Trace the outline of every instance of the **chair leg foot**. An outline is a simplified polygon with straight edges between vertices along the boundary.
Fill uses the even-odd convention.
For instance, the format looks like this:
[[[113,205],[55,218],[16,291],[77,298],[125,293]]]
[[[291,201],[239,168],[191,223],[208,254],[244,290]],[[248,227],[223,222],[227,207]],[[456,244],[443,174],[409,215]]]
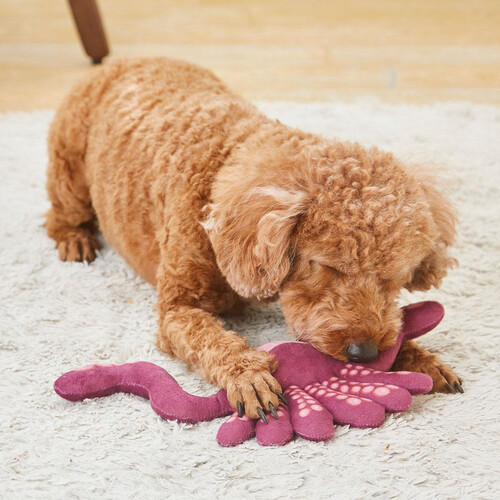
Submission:
[[[68,0],[79,35],[84,49],[86,53],[91,59],[93,64],[100,64],[104,58],[109,54],[109,50],[105,33],[96,0]]]

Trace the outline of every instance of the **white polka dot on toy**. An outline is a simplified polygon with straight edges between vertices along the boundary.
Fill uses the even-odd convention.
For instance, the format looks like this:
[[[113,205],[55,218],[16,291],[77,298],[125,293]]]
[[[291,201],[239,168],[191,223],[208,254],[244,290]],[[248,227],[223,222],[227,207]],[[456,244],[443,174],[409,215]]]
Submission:
[[[365,387],[361,390],[362,393],[367,394],[371,393],[374,389],[374,386],[370,385]]]
[[[324,395],[326,391],[323,389],[322,389],[318,391],[317,394],[319,396],[320,396]]]
[[[353,376],[358,374],[358,370],[353,369],[353,371],[352,369],[349,373],[349,375]]]
[[[333,389],[337,389],[339,387],[339,383],[337,382],[334,383],[329,386]]]
[[[360,404],[361,404],[361,400],[357,398],[351,398],[353,397],[349,398],[348,398],[346,402],[347,403],[352,406],[356,406]]]
[[[361,389],[361,387],[359,386],[354,386],[351,388],[351,392],[356,393],[358,393]]]
[[[342,394],[340,394],[336,396],[336,399],[341,400],[347,399],[348,397],[349,396]]]
[[[348,369],[346,368],[344,368],[339,372],[343,375],[345,375],[348,371]]]
[[[385,396],[390,393],[390,390],[386,387],[379,387],[375,389],[374,394],[378,396]]]
[[[298,406],[299,409],[302,409],[306,407],[307,406],[306,403],[300,403]]]
[[[323,407],[317,404],[315,404],[311,406],[311,409],[315,411],[322,411],[323,409]]]
[[[299,414],[301,417],[305,417],[309,415],[311,410],[309,409],[304,409],[300,410]]]
[[[361,373],[361,375],[367,376],[366,375],[370,374],[370,370],[364,369],[366,370],[362,370]]]
[[[348,385],[343,385],[340,387],[340,391],[344,393],[348,392],[349,388]]]

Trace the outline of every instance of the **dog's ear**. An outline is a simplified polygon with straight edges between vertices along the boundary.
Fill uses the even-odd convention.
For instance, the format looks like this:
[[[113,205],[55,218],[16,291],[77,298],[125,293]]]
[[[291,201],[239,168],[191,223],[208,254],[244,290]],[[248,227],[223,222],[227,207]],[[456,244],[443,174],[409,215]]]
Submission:
[[[252,188],[245,194],[233,194],[206,207],[207,217],[203,225],[211,241],[219,268],[232,288],[243,297],[255,297],[261,299],[275,295],[290,270],[292,253],[291,236],[298,218],[305,210],[307,203],[307,196],[303,191],[289,190],[273,185]]]
[[[411,280],[404,286],[410,291],[425,291],[433,287],[439,287],[443,278],[446,276],[449,269],[457,265],[458,261],[449,255],[448,249],[454,242],[456,234],[456,229],[457,215],[451,203],[432,183],[432,179],[428,178],[423,180],[420,184],[429,205],[434,222],[437,229],[437,234],[432,251],[424,258],[420,264],[414,271]]]

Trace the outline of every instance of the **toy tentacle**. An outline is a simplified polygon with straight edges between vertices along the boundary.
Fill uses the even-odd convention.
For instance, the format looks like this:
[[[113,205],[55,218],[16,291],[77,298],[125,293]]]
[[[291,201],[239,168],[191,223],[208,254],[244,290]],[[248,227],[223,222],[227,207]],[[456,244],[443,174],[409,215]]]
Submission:
[[[256,423],[256,437],[259,444],[263,446],[280,446],[284,445],[292,440],[294,435],[294,430],[291,421],[291,416],[288,408],[281,404],[280,404],[277,411],[278,419],[270,418],[268,424],[264,424],[262,420],[258,420]]]
[[[293,385],[285,390],[289,406],[291,422],[296,434],[306,439],[313,441],[325,441],[331,439],[334,435],[334,426],[332,414],[316,399],[311,396],[301,387]]]
[[[380,404],[353,393],[339,391],[322,384],[316,383],[307,390],[308,393],[330,412],[335,422],[341,424],[360,428],[377,427],[382,423],[385,417],[385,408]]]
[[[424,394],[428,392],[432,389],[432,378],[426,374],[414,372],[402,371],[386,372],[379,370],[374,370],[365,366],[353,365],[348,364],[340,372],[341,377],[343,377],[348,385],[357,382],[363,384],[384,384],[390,388],[394,386],[405,389],[411,394]],[[341,384],[344,380],[339,380]],[[408,406],[411,402],[410,399]]]
[[[184,392],[172,376],[162,368],[149,362],[136,362],[119,365],[94,365],[71,371],[58,378],[54,384],[54,388],[57,394],[67,400],[74,401],[110,395],[118,392],[131,393],[149,399],[152,409],[163,418],[188,423],[193,423],[212,419],[229,414],[233,411],[227,399],[225,391],[221,390],[208,397],[195,396]]]
[[[404,340],[410,340],[418,337],[432,330],[440,323],[444,316],[444,308],[439,302],[431,301],[425,301],[412,304],[403,307],[403,324]]]
[[[252,420],[247,416],[239,417],[237,412],[234,412],[219,428],[217,435],[217,441],[221,446],[230,447],[238,445],[255,436],[256,420]]]

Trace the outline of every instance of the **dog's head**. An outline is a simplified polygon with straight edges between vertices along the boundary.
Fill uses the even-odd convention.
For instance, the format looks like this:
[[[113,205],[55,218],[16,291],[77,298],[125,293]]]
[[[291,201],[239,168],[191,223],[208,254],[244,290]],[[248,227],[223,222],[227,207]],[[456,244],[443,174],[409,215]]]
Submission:
[[[291,159],[286,150],[281,153],[261,151],[257,159],[253,154],[251,165],[234,165],[220,176],[214,185],[213,198],[204,224],[211,241],[219,267],[233,289],[243,297],[265,299],[279,295],[285,319],[292,333],[324,352],[340,360],[365,361],[372,359],[382,350],[393,345],[401,325],[401,313],[396,303],[401,289],[422,290],[438,285],[455,261],[446,253],[454,238],[455,215],[449,202],[433,185],[431,180],[415,174],[392,156],[375,149],[366,150],[355,144],[336,144],[326,148],[315,148],[307,154],[297,154]]]

